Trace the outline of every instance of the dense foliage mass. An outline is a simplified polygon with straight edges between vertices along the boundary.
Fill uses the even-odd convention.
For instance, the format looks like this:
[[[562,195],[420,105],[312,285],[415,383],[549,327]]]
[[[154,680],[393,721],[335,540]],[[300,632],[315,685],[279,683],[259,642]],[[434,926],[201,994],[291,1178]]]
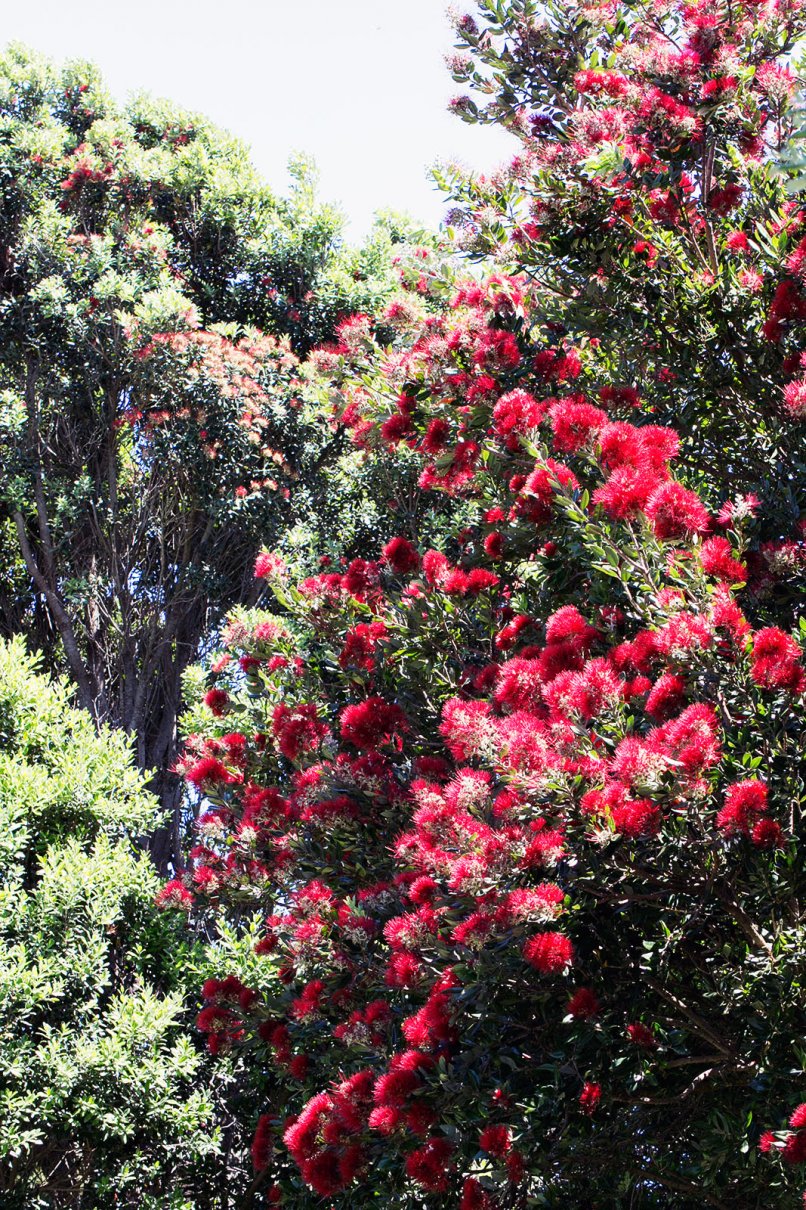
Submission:
[[[242,146],[203,119],[167,103],[139,97],[122,110],[111,101],[94,67],[79,63],[60,71],[18,47],[0,57],[0,432],[3,440],[0,623],[6,635],[24,630],[53,671],[68,673],[85,709],[132,735],[140,768],[160,770],[155,786],[166,806],[177,806],[179,789],[167,771],[174,758],[180,678],[223,611],[244,598],[258,541],[303,519],[312,536],[334,529],[333,477],[342,485],[341,523],[361,539],[376,521],[363,486],[339,471],[343,442],[300,402],[297,356],[332,334],[339,318],[355,309],[374,311],[393,285],[392,246],[403,234],[393,218],[381,223],[360,254],[341,248],[339,214],[316,200],[310,166],[298,162],[292,196],[278,199],[256,175]],[[178,834],[161,836],[155,854],[163,862],[178,849]]]
[[[207,981],[199,1024],[213,1054],[244,1054],[266,1083],[251,1154],[269,1205],[505,1206],[789,1207],[800,1203],[806,1147],[802,1038],[804,730],[803,587],[803,213],[769,162],[787,134],[794,77],[786,59],[804,26],[797,4],[551,6],[489,0],[457,25],[466,56],[452,65],[480,97],[455,104],[466,117],[505,122],[523,138],[524,154],[496,178],[452,182],[468,249],[497,256],[501,270],[444,292],[427,252],[412,285],[432,306],[395,308],[392,340],[359,316],[316,362],[359,446],[394,461],[420,460],[420,484],[462,507],[463,524],[439,550],[402,531],[377,554],[300,581],[268,551],[256,564],[279,606],[233,616],[183,759],[185,778],[207,801],[187,870],[159,896],[197,921],[232,920],[263,906],[263,987],[236,975]]]

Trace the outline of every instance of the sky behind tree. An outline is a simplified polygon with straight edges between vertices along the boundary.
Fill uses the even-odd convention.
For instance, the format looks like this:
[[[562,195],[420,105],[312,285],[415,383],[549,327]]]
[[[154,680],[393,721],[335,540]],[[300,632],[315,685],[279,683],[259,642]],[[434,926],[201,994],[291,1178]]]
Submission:
[[[458,159],[478,170],[491,170],[515,150],[515,142],[501,131],[467,126],[447,112],[447,101],[456,90],[443,60],[453,43],[444,0],[295,0],[195,0],[140,0],[135,6],[115,0],[30,0],[4,12],[3,40],[20,41],[59,61],[81,57],[98,63],[113,94],[122,99],[132,91],[147,91],[203,113],[250,145],[256,166],[278,190],[286,185],[286,162],[294,151],[312,154],[320,170],[322,197],[342,204],[355,237],[367,229],[376,210],[391,207],[434,225],[445,211],[441,197],[427,177],[427,168],[437,160]]]

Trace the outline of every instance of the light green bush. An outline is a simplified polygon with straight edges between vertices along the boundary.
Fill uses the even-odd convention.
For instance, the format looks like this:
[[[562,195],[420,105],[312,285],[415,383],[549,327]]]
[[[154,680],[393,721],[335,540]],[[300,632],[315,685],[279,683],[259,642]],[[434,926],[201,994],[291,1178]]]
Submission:
[[[173,921],[153,907],[159,879],[135,838],[154,827],[158,808],[133,765],[124,734],[96,730],[88,715],[70,707],[68,690],[41,677],[19,641],[0,645],[0,1205],[7,1208],[137,1206],[186,1207],[204,1204],[193,1195],[206,1162],[221,1152],[220,1115],[205,1077],[206,1062],[187,1027],[185,977],[198,962]]]

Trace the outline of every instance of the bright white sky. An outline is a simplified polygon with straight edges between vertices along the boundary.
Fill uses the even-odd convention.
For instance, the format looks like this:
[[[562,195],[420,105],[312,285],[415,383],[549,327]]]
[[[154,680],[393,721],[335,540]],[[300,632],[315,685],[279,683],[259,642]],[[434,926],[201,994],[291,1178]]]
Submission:
[[[275,189],[285,188],[288,154],[300,150],[313,156],[320,170],[322,199],[340,203],[348,216],[353,239],[367,230],[375,210],[391,206],[433,226],[444,213],[441,200],[425,173],[437,159],[458,159],[474,168],[490,170],[514,152],[515,142],[498,130],[468,126],[446,112],[446,101],[457,91],[442,58],[452,47],[452,33],[445,14],[446,0],[166,0],[5,0],[1,35],[4,41],[21,41],[59,61],[80,57],[98,63],[112,92],[122,100],[131,91],[146,90],[204,114],[248,143],[258,167]]]

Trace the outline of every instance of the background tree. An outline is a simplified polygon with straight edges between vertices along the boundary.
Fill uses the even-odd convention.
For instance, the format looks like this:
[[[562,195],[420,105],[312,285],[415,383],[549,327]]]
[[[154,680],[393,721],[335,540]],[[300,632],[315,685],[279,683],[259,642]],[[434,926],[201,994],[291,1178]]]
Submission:
[[[280,200],[256,176],[241,145],[203,120],[165,103],[139,97],[122,110],[109,99],[94,67],[77,63],[60,71],[16,46],[0,61],[0,144],[2,151],[0,222],[0,365],[4,522],[0,624],[7,635],[23,631],[53,671],[67,671],[85,709],[131,735],[140,769],[158,769],[154,785],[172,821],[152,842],[158,864],[176,859],[180,821],[178,784],[169,771],[174,758],[181,675],[225,609],[243,598],[259,534],[276,533],[303,519],[308,530],[333,527],[332,475],[350,486],[349,469],[339,466],[343,439],[297,399],[296,355],[332,333],[339,317],[354,309],[375,309],[393,285],[391,250],[401,228],[391,217],[379,225],[362,253],[341,250],[338,212],[316,201],[310,166],[299,162],[291,197]],[[360,479],[338,512],[348,533],[351,518],[358,536],[377,523],[377,511],[361,502]]]

